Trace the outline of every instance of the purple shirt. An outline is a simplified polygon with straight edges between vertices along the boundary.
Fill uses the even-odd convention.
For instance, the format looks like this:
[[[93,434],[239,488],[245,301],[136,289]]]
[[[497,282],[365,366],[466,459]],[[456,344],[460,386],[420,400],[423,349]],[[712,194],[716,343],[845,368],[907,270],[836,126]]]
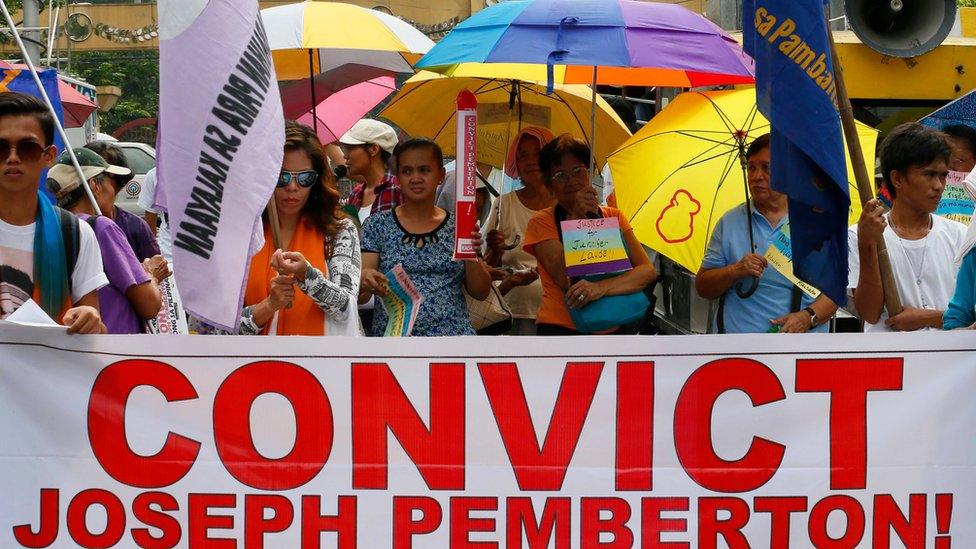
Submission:
[[[124,293],[132,286],[148,282],[150,278],[137,258],[120,227],[107,217],[100,216],[95,219],[94,230],[101,251],[104,271],[109,281],[109,285],[101,288],[98,292],[101,317],[109,333],[114,334],[137,334],[142,332],[142,322]],[[87,214],[78,214],[79,218],[86,222],[90,222]]]
[[[159,254],[160,252],[158,245],[146,221],[138,216],[120,208],[116,208],[116,216],[114,221],[122,230],[126,239],[140,262]]]

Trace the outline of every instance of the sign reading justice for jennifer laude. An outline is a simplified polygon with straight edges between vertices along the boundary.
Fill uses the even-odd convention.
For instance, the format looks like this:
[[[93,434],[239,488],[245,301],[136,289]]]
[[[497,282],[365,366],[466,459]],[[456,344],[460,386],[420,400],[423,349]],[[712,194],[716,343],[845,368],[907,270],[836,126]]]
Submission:
[[[0,543],[1,547],[291,548],[302,547],[545,548],[645,547],[650,548],[930,548],[971,547],[976,537],[976,351],[969,333],[643,337],[513,338],[388,338],[282,338],[195,336],[70,336],[0,322]]]

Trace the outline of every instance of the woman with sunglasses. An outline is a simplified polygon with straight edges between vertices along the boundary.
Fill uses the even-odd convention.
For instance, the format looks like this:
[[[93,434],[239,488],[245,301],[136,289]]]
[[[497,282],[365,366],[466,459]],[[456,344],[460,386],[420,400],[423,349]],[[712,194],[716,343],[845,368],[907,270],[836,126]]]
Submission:
[[[359,332],[355,298],[358,294],[361,264],[357,228],[339,209],[339,197],[322,145],[311,128],[288,120],[286,124],[285,147],[282,168],[273,197],[273,206],[277,209],[281,249],[275,249],[268,215],[264,216],[265,246],[252,258],[239,333],[250,335],[348,335]]]
[[[641,291],[655,279],[656,275],[654,268],[625,216],[617,208],[599,206],[596,191],[590,183],[589,170],[590,149],[587,144],[564,133],[541,149],[539,162],[544,180],[557,201],[555,205],[540,211],[530,220],[525,234],[524,249],[538,259],[543,291],[542,302],[537,315],[537,335],[579,335],[569,312],[569,308],[581,308],[606,296],[621,295]],[[559,224],[563,220],[584,219],[593,217],[617,217],[632,269],[621,274],[596,281],[583,280],[573,281],[566,275],[563,244]],[[618,327],[604,333],[617,332]]]

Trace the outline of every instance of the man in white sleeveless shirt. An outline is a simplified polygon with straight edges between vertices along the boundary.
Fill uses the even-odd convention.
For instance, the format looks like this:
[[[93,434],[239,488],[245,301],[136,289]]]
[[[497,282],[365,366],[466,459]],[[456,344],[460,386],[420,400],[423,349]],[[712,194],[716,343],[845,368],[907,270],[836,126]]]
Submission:
[[[943,314],[954,291],[956,274],[955,258],[965,240],[966,226],[933,214],[942,196],[949,170],[950,146],[944,133],[913,123],[898,126],[882,143],[881,164],[884,184],[892,195],[892,210],[886,214],[878,200],[872,200],[865,207],[859,223],[849,229],[849,283],[856,311],[865,322],[865,332],[906,331],[941,329]],[[900,314],[890,317],[885,309],[877,251],[881,237],[886,244],[896,284],[904,309]]]

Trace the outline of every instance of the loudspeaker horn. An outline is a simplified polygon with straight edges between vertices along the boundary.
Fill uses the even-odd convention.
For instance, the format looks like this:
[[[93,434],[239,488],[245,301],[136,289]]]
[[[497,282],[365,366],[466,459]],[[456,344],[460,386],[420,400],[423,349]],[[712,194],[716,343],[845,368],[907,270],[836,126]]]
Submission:
[[[845,0],[845,9],[848,21],[852,29],[864,44],[885,55],[902,58],[915,57],[928,52],[940,45],[949,34],[954,24],[956,11],[956,0]]]

